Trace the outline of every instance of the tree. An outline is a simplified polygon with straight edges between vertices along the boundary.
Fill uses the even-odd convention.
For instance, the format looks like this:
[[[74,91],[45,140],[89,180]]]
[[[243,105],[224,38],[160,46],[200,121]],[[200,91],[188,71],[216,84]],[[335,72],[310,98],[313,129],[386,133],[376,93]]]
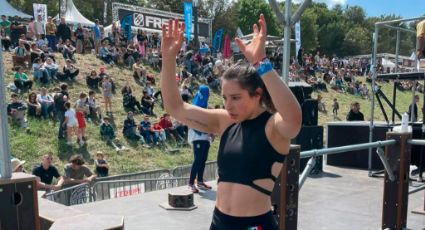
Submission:
[[[346,34],[344,40],[342,44],[341,55],[344,56],[349,56],[356,55],[365,54],[370,52],[371,44],[371,37],[369,32],[366,28],[358,26],[351,28]]]
[[[268,34],[271,35],[281,36],[282,33],[280,28],[276,21],[276,18],[272,11],[271,7],[263,0],[240,0],[237,4],[237,12],[238,24],[244,34],[248,34],[252,32],[252,25],[258,22],[259,14],[263,13],[265,18],[267,22],[267,26]]]
[[[362,7],[356,6],[350,6],[349,8],[348,6],[344,12],[344,16],[347,21],[355,25],[362,25],[364,22],[366,17],[365,12]]]
[[[312,9],[307,9],[303,14],[301,18],[301,39],[302,47],[306,50],[312,50],[317,48],[318,44],[318,25],[316,24],[317,18],[317,17]]]

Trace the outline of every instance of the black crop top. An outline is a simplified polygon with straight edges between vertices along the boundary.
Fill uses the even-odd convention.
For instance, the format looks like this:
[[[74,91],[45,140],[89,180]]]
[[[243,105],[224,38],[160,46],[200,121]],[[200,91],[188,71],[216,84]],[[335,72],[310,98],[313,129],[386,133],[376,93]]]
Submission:
[[[256,179],[272,179],[274,182],[277,178],[271,174],[272,166],[275,162],[283,163],[285,156],[277,152],[271,145],[266,137],[265,128],[267,122],[272,114],[265,112],[255,118],[231,125],[226,129],[221,138],[218,154],[218,173],[219,177],[218,182],[232,182],[250,186],[255,189],[267,195],[271,195],[271,192],[253,183]]]

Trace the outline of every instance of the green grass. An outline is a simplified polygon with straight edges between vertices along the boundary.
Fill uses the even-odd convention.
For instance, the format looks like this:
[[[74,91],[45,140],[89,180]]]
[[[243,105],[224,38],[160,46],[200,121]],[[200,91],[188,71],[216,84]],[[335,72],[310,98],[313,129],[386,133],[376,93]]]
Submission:
[[[126,141],[122,136],[122,127],[126,114],[122,107],[122,98],[119,90],[127,83],[132,87],[134,95],[140,100],[142,93],[142,88],[133,81],[131,70],[124,68],[106,66],[108,72],[113,78],[117,86],[117,92],[113,98],[113,107],[114,121],[118,138],[129,150],[118,153],[104,142],[100,140],[99,127],[92,123],[88,123],[86,129],[88,140],[86,147],[80,148],[75,143],[73,148],[66,146],[65,141],[57,139],[57,124],[51,121],[45,121],[34,119],[29,119],[30,134],[15,125],[9,125],[11,153],[14,157],[27,161],[25,168],[29,170],[40,161],[40,156],[47,152],[52,152],[55,156],[54,164],[62,171],[70,156],[74,154],[82,154],[91,168],[93,168],[93,154],[99,151],[104,151],[111,166],[110,174],[113,175],[162,168],[169,168],[192,163],[193,155],[190,146],[183,148],[177,153],[168,153],[156,148],[147,149],[136,143]],[[319,123],[323,125],[329,121],[334,121],[331,107],[333,98],[337,98],[340,104],[339,119],[344,120],[349,108],[350,103],[356,100],[361,103],[361,111],[365,114],[365,118],[369,120],[370,101],[351,95],[338,93],[330,89],[329,92],[321,94],[329,112],[319,114]],[[85,82],[85,76],[93,69],[98,70],[102,63],[92,55],[77,55],[76,57],[80,72],[76,82],[68,82],[70,95],[73,102],[77,99],[80,92],[88,92]],[[397,107],[402,112],[406,111],[411,99],[411,92],[398,92]],[[13,73],[10,53],[5,53],[4,59],[5,65],[5,79],[6,85],[13,81]],[[208,160],[216,160],[219,141],[217,137],[210,149]],[[221,96],[213,92],[211,95],[209,104],[213,106],[222,104]],[[392,84],[381,84],[384,92],[392,99]],[[375,119],[383,121],[383,116],[377,105],[375,111]],[[156,114],[161,115],[163,111],[158,105],[155,109]],[[135,114],[135,121],[140,122],[143,116]],[[64,61],[61,57],[57,57],[58,63],[63,67]],[[102,102],[102,94],[98,93],[98,102]],[[38,91],[39,86],[35,85],[34,90]],[[9,100],[10,92],[7,93],[7,100]],[[26,101],[27,93],[22,97]],[[150,70],[154,75],[159,73]],[[312,95],[315,99],[317,93]]]

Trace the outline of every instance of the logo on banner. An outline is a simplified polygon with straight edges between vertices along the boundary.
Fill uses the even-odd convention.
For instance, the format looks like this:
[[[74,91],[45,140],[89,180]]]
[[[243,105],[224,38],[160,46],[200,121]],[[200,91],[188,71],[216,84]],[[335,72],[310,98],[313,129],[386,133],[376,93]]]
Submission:
[[[134,25],[137,26],[144,26],[144,15],[139,13],[135,13],[133,17],[134,19]]]

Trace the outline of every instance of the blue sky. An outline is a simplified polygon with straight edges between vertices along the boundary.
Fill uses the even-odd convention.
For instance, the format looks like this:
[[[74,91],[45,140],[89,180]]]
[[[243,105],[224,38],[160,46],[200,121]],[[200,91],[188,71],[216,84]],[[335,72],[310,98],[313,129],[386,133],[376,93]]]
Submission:
[[[318,2],[323,2],[327,3],[329,7],[331,7],[336,4],[348,5],[350,6],[357,5],[362,7],[366,12],[367,16],[379,16],[385,14],[393,14],[402,16],[404,18],[410,18],[425,15],[425,0],[312,0]],[[292,0],[295,2],[301,2],[304,0]]]

